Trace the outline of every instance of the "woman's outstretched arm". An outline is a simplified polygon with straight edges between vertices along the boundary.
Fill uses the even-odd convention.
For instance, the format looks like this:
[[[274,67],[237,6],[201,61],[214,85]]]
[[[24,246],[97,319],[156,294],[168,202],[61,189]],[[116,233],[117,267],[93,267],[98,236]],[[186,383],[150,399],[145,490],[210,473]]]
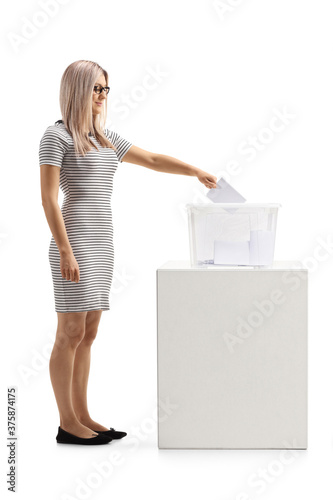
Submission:
[[[125,155],[123,156],[122,161],[139,165],[146,167],[159,172],[195,176],[208,188],[216,188],[217,177],[196,167],[181,161],[173,157],[161,154],[153,153],[142,149],[136,146],[132,145]]]

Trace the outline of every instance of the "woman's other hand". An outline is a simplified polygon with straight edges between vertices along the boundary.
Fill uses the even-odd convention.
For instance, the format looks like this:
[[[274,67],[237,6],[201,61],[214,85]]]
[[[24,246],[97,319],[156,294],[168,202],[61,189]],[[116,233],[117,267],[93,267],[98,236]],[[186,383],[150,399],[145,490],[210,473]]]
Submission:
[[[79,271],[79,266],[73,253],[63,252],[65,253],[60,253],[60,268],[62,276],[64,279],[76,282],[78,282],[80,278]]]

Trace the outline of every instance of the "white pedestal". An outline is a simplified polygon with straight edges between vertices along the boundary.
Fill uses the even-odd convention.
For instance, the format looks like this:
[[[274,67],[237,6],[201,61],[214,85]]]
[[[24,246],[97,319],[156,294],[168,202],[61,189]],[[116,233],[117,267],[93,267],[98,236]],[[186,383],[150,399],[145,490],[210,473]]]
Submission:
[[[157,354],[159,415],[158,422],[158,448],[279,449],[307,449],[307,269],[298,262],[275,262],[272,268],[251,269],[243,267],[191,268],[189,261],[170,261],[157,269]]]

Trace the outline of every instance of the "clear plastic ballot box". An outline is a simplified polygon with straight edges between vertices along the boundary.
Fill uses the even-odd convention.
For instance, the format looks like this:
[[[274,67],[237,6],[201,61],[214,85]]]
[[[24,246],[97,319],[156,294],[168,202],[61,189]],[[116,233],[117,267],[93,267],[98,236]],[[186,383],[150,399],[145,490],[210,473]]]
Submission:
[[[191,267],[224,266],[240,266],[271,267],[273,263],[277,220],[278,208],[282,206],[277,203],[202,203],[194,204],[186,204],[188,219]]]

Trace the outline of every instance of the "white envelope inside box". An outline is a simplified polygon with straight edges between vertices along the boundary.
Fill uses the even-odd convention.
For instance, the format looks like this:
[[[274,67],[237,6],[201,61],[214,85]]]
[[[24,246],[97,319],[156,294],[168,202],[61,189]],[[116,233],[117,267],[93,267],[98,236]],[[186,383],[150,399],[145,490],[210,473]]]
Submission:
[[[232,241],[214,240],[214,264],[227,265],[249,265],[250,256],[250,252],[249,241]]]
[[[250,265],[270,265],[273,259],[274,252],[275,234],[271,231],[260,230],[258,231],[251,231],[250,244]]]

